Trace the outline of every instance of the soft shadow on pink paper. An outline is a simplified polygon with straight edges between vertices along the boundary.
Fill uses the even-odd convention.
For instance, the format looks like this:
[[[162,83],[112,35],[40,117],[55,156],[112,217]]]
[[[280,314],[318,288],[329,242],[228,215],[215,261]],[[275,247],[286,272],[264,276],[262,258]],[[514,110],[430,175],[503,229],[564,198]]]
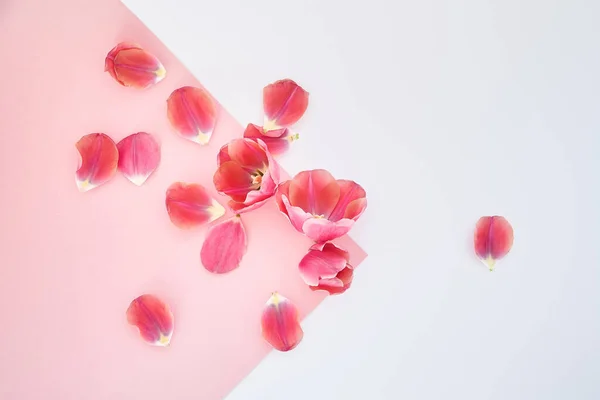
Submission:
[[[244,217],[250,247],[239,269],[225,276],[213,276],[202,268],[198,257],[206,228],[184,232],[171,225],[164,207],[165,189],[176,180],[203,183],[216,196],[212,182],[218,148],[227,141],[242,134],[242,126],[223,109],[210,145],[203,148],[172,133],[166,117],[166,100],[171,91],[183,85],[200,85],[184,66],[118,1],[64,0],[1,1],[0,50],[4,62],[0,78],[0,181],[2,192],[0,199],[0,313],[2,325],[0,352],[0,398],[26,400],[222,399],[271,349],[260,337],[260,313],[271,292],[277,290],[296,303],[304,317],[322,301],[324,293],[310,291],[300,279],[296,265],[312,243],[294,230],[272,203]],[[84,194],[77,192],[74,175],[78,158],[74,144],[84,133],[105,132],[116,141],[139,130],[155,134],[162,146],[162,163],[143,187],[136,187],[120,175],[107,184]],[[105,54],[119,41],[135,41],[161,58],[169,76],[155,87],[142,92],[118,86],[103,69]],[[146,345],[126,322],[125,311],[132,298],[148,291],[159,295],[171,304],[175,315],[175,331],[170,348],[154,348]],[[346,236],[338,242],[349,249],[355,266],[367,255]]]

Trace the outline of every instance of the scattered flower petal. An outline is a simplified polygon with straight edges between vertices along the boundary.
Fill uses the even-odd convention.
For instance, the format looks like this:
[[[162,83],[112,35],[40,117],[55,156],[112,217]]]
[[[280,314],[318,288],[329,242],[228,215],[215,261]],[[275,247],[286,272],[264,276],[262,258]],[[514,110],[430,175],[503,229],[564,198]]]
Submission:
[[[280,127],[287,127],[297,122],[304,114],[308,106],[308,101],[309,93],[292,80],[288,79],[284,79],[268,85],[263,90],[263,104],[265,116],[265,124],[264,128],[268,131]]]
[[[189,184],[181,182],[176,182],[169,187],[166,193],[166,207],[170,218],[174,225],[182,229],[186,229],[205,224],[213,221],[224,215],[225,211],[224,207],[209,195],[207,191],[202,185],[196,184]]]
[[[264,142],[260,139],[253,140],[245,138],[233,140],[221,148],[218,157],[218,168],[213,177],[213,182],[217,191],[230,197],[229,207],[237,213],[243,213],[257,208],[264,204],[266,200],[274,196],[280,180],[280,168],[278,164],[273,158]]]
[[[138,297],[131,302],[126,312],[128,323],[138,328],[140,336],[149,344],[157,346],[168,346],[170,342],[174,327],[174,318],[172,313],[167,304],[163,302],[155,296],[149,294],[145,294]]]
[[[279,185],[276,196],[276,202],[281,212],[287,216],[294,228],[318,243],[322,243],[333,240],[346,234],[365,210],[367,205],[366,194],[363,188],[354,181],[344,180],[335,180],[331,174],[324,170],[311,170],[301,172],[292,179]]]
[[[221,274],[229,272],[239,267],[240,262],[246,252],[247,244],[246,232],[239,215],[236,215],[229,219],[213,226],[209,229],[202,247],[200,256],[202,265],[210,272],[217,274]]]
[[[180,136],[197,143],[204,145],[208,143],[215,128],[217,117],[217,105],[209,94],[204,89],[188,86],[177,89],[172,92],[167,101],[167,108],[168,118],[171,124]]]
[[[119,83],[124,86],[138,88],[146,88],[160,82],[166,75],[166,70],[157,58],[137,45],[132,43],[120,43],[109,52],[105,60],[105,70]]]
[[[101,133],[93,133],[82,137],[75,145],[80,155],[80,161],[79,166],[76,172],[76,182],[80,191],[84,192],[92,189],[110,180],[115,174],[117,169],[119,154],[116,146],[113,140],[105,134]]]
[[[488,266],[490,271],[494,270],[496,261],[504,257],[511,249],[513,242],[513,229],[509,222],[502,216],[484,216],[479,219],[476,225],[474,236],[474,246],[476,254],[486,266]]]
[[[302,280],[314,290],[325,290],[332,294],[340,294],[347,290],[351,285],[353,274],[353,269],[349,262],[349,253],[333,244],[329,242],[324,244],[316,244],[311,247],[309,251],[299,263],[299,269]]]
[[[263,338],[275,349],[284,352],[294,349],[299,344],[303,337],[303,331],[300,325],[298,311],[295,305],[289,300],[275,291],[267,302],[262,314],[261,322]]]
[[[119,154],[118,169],[122,172],[124,176],[136,185],[141,186],[156,169],[160,161],[160,149],[159,145],[152,135],[144,132],[139,132],[126,137],[117,144]]]
[[[270,153],[275,156],[281,155],[287,151],[291,143],[299,138],[299,133],[292,134],[288,128],[282,128],[268,131],[264,131],[263,127],[253,124],[248,124],[244,132],[244,138],[253,139],[253,140],[260,139],[265,143]]]

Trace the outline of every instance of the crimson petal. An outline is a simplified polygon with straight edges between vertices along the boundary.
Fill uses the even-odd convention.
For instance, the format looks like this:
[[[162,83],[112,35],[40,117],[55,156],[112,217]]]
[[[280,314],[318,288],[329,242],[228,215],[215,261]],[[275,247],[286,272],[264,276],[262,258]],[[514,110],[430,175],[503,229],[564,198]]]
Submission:
[[[154,295],[145,294],[138,297],[131,302],[126,312],[128,323],[138,328],[139,333],[143,340],[152,345],[159,346],[169,346],[174,327],[174,320],[173,315],[167,304],[166,304]]]
[[[180,228],[185,229],[205,224],[213,221],[221,217],[225,212],[224,207],[209,195],[207,191],[202,185],[196,184],[189,184],[181,182],[176,182],[169,187],[166,193],[166,207],[170,218],[174,225]]]
[[[288,79],[284,79],[268,85],[263,90],[263,104],[265,116],[265,130],[271,130],[280,127],[287,127],[297,122],[304,114],[308,106],[308,101],[309,93],[292,80]]]
[[[197,143],[204,145],[208,143],[211,137],[215,127],[217,119],[217,106],[210,94],[203,89],[189,86],[184,86],[172,92],[167,101],[167,112],[170,123],[180,136]]]
[[[239,267],[239,265],[246,251],[247,245],[246,233],[239,214],[229,219],[211,227],[208,231],[201,250],[201,263],[207,271],[217,274],[221,274],[229,272]]]
[[[123,42],[117,45],[108,53],[105,59],[105,70],[119,83],[124,86],[139,88],[146,88],[160,82],[166,75],[166,70],[158,59],[153,55],[146,51],[136,44]]]
[[[493,271],[497,260],[503,258],[512,248],[514,238],[513,229],[509,222],[503,216],[484,216],[479,219],[476,225],[474,236],[474,247],[476,255],[480,258],[483,263],[489,267],[490,271]]]
[[[139,132],[126,137],[117,144],[119,155],[118,169],[122,172],[124,176],[136,185],[141,186],[156,169],[160,161],[160,149],[159,145],[152,135],[144,132]]]
[[[274,349],[284,352],[294,349],[299,344],[303,337],[303,331],[300,325],[298,311],[295,305],[289,300],[275,291],[266,304],[262,314],[261,323],[263,337]]]
[[[113,140],[108,136],[102,133],[94,133],[83,136],[75,145],[80,155],[80,165],[76,172],[76,182],[80,191],[84,192],[92,189],[110,180],[115,174],[117,169],[119,154],[116,146]]]

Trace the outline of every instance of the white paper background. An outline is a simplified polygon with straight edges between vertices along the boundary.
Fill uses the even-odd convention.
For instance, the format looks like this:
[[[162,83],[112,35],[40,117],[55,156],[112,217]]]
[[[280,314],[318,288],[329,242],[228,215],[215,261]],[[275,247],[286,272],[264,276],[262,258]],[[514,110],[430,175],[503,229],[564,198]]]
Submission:
[[[387,0],[356,2],[349,0],[152,0],[124,1],[157,34],[241,123],[260,122],[262,86],[274,80],[290,76],[312,93],[309,111],[298,129],[302,135],[282,164],[291,173],[319,167],[329,169],[336,177],[354,179],[366,187],[371,205],[351,235],[371,254],[357,273],[352,289],[342,296],[329,299],[304,322],[305,340],[293,353],[273,353],[226,399],[230,400],[381,399],[600,399],[600,198],[599,194],[600,106],[600,2],[593,0]],[[515,228],[515,248],[492,274],[472,256],[472,230],[478,217],[490,214],[506,215]]]

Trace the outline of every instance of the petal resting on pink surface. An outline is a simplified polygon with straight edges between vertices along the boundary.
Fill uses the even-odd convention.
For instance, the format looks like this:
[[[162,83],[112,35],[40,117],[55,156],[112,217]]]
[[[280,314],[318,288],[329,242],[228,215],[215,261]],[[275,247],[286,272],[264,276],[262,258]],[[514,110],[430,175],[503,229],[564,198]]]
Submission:
[[[202,265],[210,272],[220,274],[229,272],[237,268],[246,252],[247,244],[246,233],[239,214],[229,219],[213,226],[209,229],[202,247],[200,256]]]
[[[263,338],[275,349],[283,352],[292,350],[299,344],[303,337],[303,331],[300,325],[298,311],[295,305],[285,297],[275,292],[272,295],[266,304],[262,314],[261,323]]]
[[[139,132],[126,137],[117,144],[119,155],[118,169],[122,172],[124,176],[136,185],[141,186],[156,169],[160,161],[160,148],[158,143],[151,134],[143,132]]]
[[[135,44],[129,43],[120,43],[109,52],[105,60],[105,69],[116,81],[122,85],[137,88],[145,88],[160,82],[166,75],[166,71],[160,61],[153,55]]]
[[[263,104],[265,116],[265,130],[271,130],[280,127],[287,127],[297,122],[304,114],[308,106],[308,101],[309,93],[292,80],[288,79],[284,79],[268,85],[263,90]]]
[[[299,138],[299,133],[292,134],[288,128],[281,128],[268,131],[264,131],[262,127],[254,124],[248,124],[244,132],[244,138],[254,139],[252,140],[260,139],[264,142],[271,154],[275,156],[281,155],[287,151],[291,143]]]
[[[113,140],[105,134],[101,133],[93,133],[82,137],[75,145],[80,155],[80,164],[76,172],[76,182],[79,190],[83,192],[94,188],[110,180],[115,174],[117,169],[119,154],[116,146]]]
[[[204,89],[190,86],[185,86],[173,91],[167,101],[167,112],[169,121],[178,134],[187,139],[200,144],[204,145],[208,143],[214,130],[217,119],[217,106],[212,97]]]
[[[221,217],[225,212],[224,207],[217,201],[209,195],[207,191],[202,185],[196,184],[189,184],[180,182],[176,182],[169,187],[166,193],[166,205],[167,211],[172,222],[177,226],[184,229],[205,224],[213,221]]]
[[[484,216],[479,219],[476,225],[474,236],[474,246],[475,252],[485,265],[489,267],[490,271],[494,270],[496,261],[504,257],[511,250],[513,242],[513,229],[509,222],[502,216]]]
[[[131,302],[126,312],[128,323],[138,328],[140,336],[149,344],[159,346],[168,346],[170,342],[174,327],[174,320],[173,315],[168,306],[155,296],[149,294],[145,294],[138,297]]]

